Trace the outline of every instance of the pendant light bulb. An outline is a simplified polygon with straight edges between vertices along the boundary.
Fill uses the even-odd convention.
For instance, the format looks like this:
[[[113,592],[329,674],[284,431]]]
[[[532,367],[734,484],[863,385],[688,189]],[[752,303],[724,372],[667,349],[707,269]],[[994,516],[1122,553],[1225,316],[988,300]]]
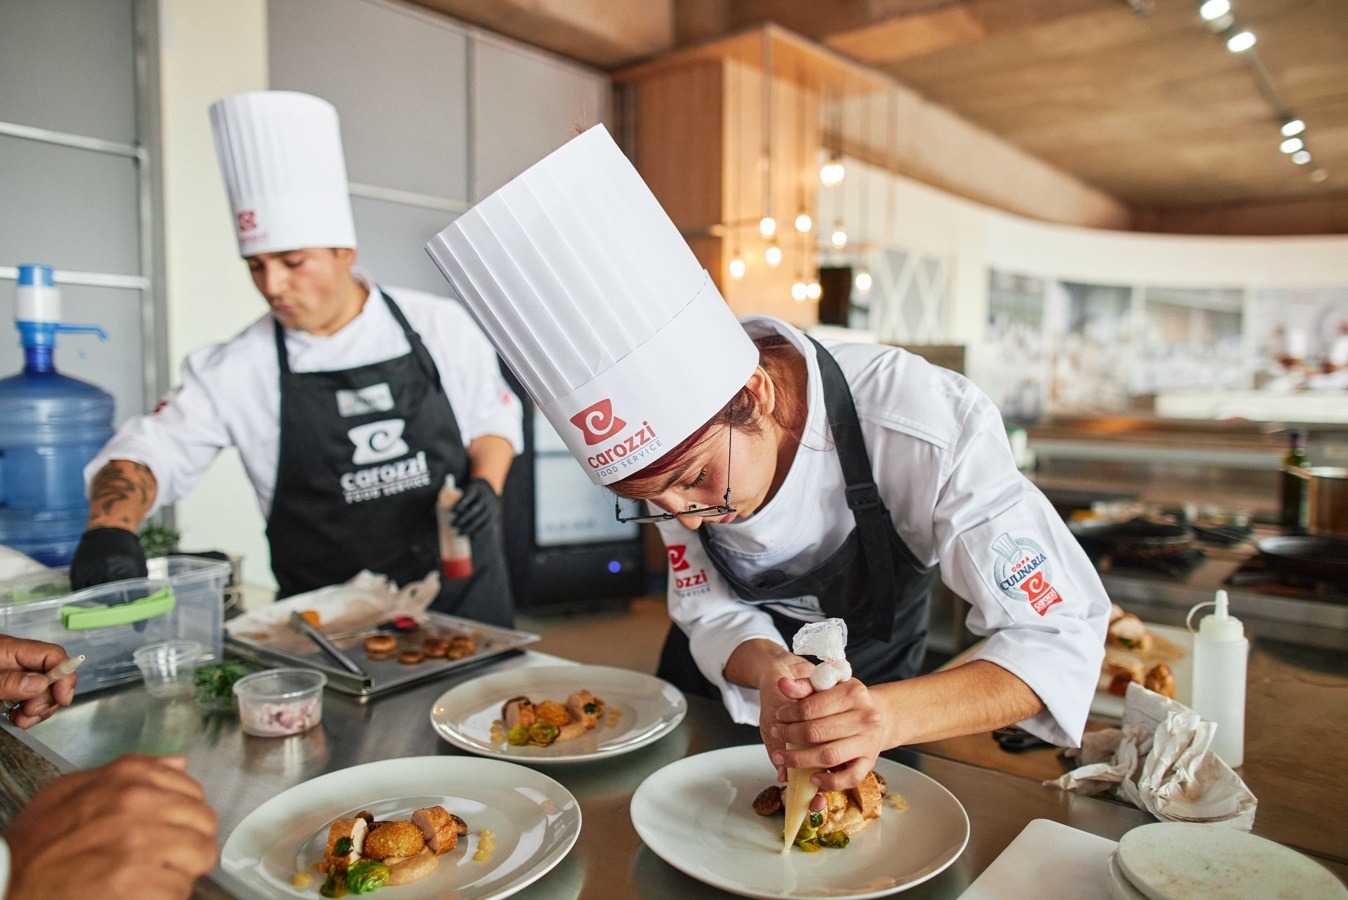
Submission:
[[[1243,30],[1231,36],[1227,41],[1226,45],[1228,50],[1233,53],[1242,53],[1254,47],[1256,43],[1256,38],[1254,34],[1247,30]]]
[[[831,237],[832,246],[838,249],[844,248],[848,242],[848,237],[841,223],[837,223]]]
[[[1199,6],[1199,14],[1201,19],[1206,22],[1212,22],[1226,15],[1230,12],[1231,8],[1229,0],[1206,0]]]
[[[865,294],[869,292],[873,285],[873,278],[867,269],[861,268],[857,273],[854,280],[856,290],[860,293]]]
[[[808,295],[808,289],[806,284],[802,281],[797,280],[791,287],[791,294],[794,300],[798,302],[802,302],[806,300]]]
[[[1282,153],[1291,154],[1304,149],[1304,142],[1302,138],[1294,136],[1286,139],[1281,142],[1279,148]]]
[[[807,297],[811,300],[819,300],[822,296],[822,285],[817,281],[811,281],[807,286]]]
[[[820,179],[822,184],[826,186],[835,186],[843,181],[845,177],[845,168],[840,158],[832,157],[820,170]]]
[[[1291,154],[1291,160],[1298,165],[1304,165],[1310,162],[1311,158],[1311,154],[1307,150],[1301,149]]]
[[[777,229],[777,224],[775,219],[770,216],[765,216],[760,220],[759,227],[760,233],[765,239],[773,237]]]
[[[767,248],[765,252],[765,260],[768,265],[775,268],[781,263],[783,254],[781,248],[773,242]]]
[[[803,233],[808,233],[812,229],[813,223],[811,216],[807,213],[803,211],[797,215],[795,222],[795,226],[798,232]]]
[[[737,252],[729,264],[729,273],[733,279],[738,280],[743,278],[746,272],[747,268],[745,260]]]
[[[1304,121],[1298,118],[1292,118],[1283,123],[1281,127],[1281,132],[1284,137],[1292,137],[1301,134],[1306,128]]]

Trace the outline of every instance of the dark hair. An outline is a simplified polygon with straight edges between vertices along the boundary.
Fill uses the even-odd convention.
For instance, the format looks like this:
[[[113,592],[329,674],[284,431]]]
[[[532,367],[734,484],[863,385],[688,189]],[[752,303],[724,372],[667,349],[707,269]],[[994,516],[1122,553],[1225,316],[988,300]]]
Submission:
[[[656,487],[666,476],[684,465],[686,460],[714,430],[727,424],[740,433],[755,435],[762,433],[763,427],[755,395],[746,385],[739,390],[715,415],[670,451],[636,473],[610,485],[610,489],[622,496],[638,499],[653,495]],[[775,422],[787,432],[798,436],[803,429],[807,408],[806,393],[788,390],[795,381],[791,376],[791,368],[803,362],[799,353],[787,338],[774,334],[755,339],[754,343],[759,351],[759,363],[776,387],[776,401],[772,416]]]

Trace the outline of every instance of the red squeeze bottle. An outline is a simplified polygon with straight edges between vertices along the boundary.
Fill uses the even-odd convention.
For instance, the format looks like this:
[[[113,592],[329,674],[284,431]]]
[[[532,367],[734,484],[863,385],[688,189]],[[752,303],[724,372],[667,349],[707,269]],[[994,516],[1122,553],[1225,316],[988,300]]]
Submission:
[[[448,475],[438,496],[436,513],[441,561],[441,572],[445,578],[457,580],[469,577],[472,573],[472,559],[471,542],[468,537],[459,533],[452,523],[453,515],[451,511],[462,495],[462,491],[458,489],[453,475]]]

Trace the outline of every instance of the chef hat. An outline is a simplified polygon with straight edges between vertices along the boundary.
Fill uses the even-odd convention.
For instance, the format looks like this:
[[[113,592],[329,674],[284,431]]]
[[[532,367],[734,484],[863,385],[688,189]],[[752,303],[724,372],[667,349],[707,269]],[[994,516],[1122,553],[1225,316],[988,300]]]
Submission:
[[[285,91],[262,91],[236,94],[214,103],[210,110],[218,158],[229,195],[241,257],[313,247],[355,248],[356,242],[337,112],[330,103],[312,95]]]
[[[567,143],[456,220],[427,244],[428,252],[595,484],[608,484],[633,475],[671,450],[715,415],[751,377],[759,358],[756,349],[654,196],[602,126],[596,126]]]

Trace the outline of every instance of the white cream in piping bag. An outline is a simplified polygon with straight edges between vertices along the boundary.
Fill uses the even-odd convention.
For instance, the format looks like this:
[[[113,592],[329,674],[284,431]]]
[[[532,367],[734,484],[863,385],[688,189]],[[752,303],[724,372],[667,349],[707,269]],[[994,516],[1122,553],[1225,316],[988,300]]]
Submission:
[[[814,656],[821,660],[808,677],[816,691],[826,690],[850,678],[852,674],[851,665],[846,661],[847,627],[845,621],[839,618],[832,618],[804,625],[794,637],[792,651],[799,656]],[[818,790],[810,779],[820,768],[788,769],[783,801],[786,818],[782,854],[788,854],[809,811],[809,804]],[[803,745],[787,744],[788,749],[802,749]]]

